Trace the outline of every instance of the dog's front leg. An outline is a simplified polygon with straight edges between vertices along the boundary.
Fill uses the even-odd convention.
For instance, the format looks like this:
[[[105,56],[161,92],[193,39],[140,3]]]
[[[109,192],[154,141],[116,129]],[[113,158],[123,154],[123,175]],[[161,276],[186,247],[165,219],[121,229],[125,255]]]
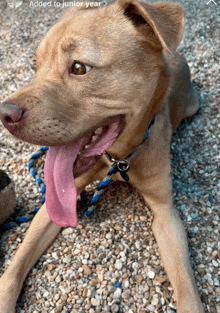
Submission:
[[[0,313],[14,313],[17,300],[21,290],[24,281],[27,275],[36,262],[51,243],[55,238],[59,232],[61,228],[52,222],[47,213],[46,207],[45,203],[36,215],[31,224],[28,230],[23,242],[19,248],[7,270],[0,279]]]
[[[204,313],[204,309],[200,299],[198,293],[189,259],[187,239],[183,225],[179,215],[179,213],[173,203],[172,196],[172,184],[169,167],[163,173],[160,173],[152,178],[151,177],[150,184],[146,186],[145,191],[142,193],[146,201],[152,210],[154,217],[152,228],[155,237],[161,254],[162,261],[169,278],[177,299],[177,313]]]

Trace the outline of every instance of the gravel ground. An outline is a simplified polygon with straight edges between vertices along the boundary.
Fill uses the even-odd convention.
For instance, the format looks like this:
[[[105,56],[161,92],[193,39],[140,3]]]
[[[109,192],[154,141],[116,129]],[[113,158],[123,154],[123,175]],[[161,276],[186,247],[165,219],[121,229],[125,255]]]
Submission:
[[[157,312],[176,312],[175,296],[163,268],[157,246],[151,230],[152,216],[138,193],[125,183],[114,183],[108,189],[100,202],[97,213],[92,219],[80,218],[77,228],[65,228],[40,259],[27,278],[17,305],[17,312],[50,312],[54,313],[63,312],[124,312],[128,313]],[[193,80],[196,84],[201,96],[201,110],[192,121],[182,124],[173,138],[171,152],[174,183],[174,199],[187,231],[192,264],[200,294],[207,312],[220,312],[220,242],[218,238],[220,230],[220,214],[218,210],[220,198],[220,175],[218,167],[220,156],[218,152],[220,133],[219,117],[220,81],[219,83],[220,65],[219,61],[220,41],[219,1],[218,6],[203,0],[180,0],[186,11],[186,32],[179,51],[186,56],[190,66]],[[8,7],[3,0],[0,4],[1,11],[0,16],[0,54],[1,70],[0,77],[1,101],[21,86],[32,80],[34,75],[34,52],[37,46],[48,30],[57,21],[63,10],[53,6],[46,8],[29,6],[30,1],[26,1],[22,6],[14,10]],[[0,159],[1,169],[5,169],[16,184],[17,204],[16,215],[21,216],[40,204],[41,196],[37,186],[27,170],[28,158],[38,147],[15,140],[0,124]],[[9,231],[1,231],[0,244],[6,252],[0,263],[0,276],[5,270],[24,237],[30,222]],[[43,161],[39,161],[40,170],[43,174]],[[93,187],[89,187],[90,195]]]

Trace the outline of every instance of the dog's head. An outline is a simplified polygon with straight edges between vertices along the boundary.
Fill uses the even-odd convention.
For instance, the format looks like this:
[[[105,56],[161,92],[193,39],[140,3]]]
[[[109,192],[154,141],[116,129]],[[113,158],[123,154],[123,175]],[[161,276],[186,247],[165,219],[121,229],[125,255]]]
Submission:
[[[164,3],[150,4],[127,0],[121,0],[106,7],[94,9],[87,8],[71,9],[65,14],[61,21],[52,28],[43,40],[36,52],[36,76],[33,81],[18,91],[4,102],[11,105],[1,105],[0,113],[3,124],[13,135],[23,140],[36,144],[53,146],[71,143],[91,131],[102,125],[108,126],[108,122],[112,123],[122,121],[122,127],[125,132],[132,123],[133,130],[135,125],[139,124],[145,115],[145,129],[156,109],[152,99],[161,97],[167,86],[165,68],[164,55],[173,53],[181,40],[183,29],[183,10],[178,4]],[[158,80],[163,81],[158,91]],[[121,135],[122,129],[118,130]]]
[[[49,152],[51,156],[51,164],[57,160],[64,163],[63,159],[68,155],[73,155],[71,168],[74,162],[74,176],[80,175],[93,166],[101,154],[107,150],[116,158],[124,158],[139,145],[152,118],[161,107],[169,82],[169,64],[168,59],[174,54],[182,36],[184,24],[183,10],[178,4],[166,3],[149,4],[130,0],[120,0],[106,7],[71,9],[64,16],[46,35],[36,52],[36,76],[33,81],[15,93],[0,106],[0,116],[4,125],[14,136],[31,143],[52,146]]]

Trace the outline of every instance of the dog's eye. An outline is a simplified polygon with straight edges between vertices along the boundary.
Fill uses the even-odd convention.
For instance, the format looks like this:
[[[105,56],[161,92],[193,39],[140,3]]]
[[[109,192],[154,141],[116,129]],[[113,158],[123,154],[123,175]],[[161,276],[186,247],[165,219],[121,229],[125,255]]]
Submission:
[[[72,67],[70,71],[70,74],[79,75],[84,75],[90,71],[93,68],[85,64],[79,62],[75,62]]]

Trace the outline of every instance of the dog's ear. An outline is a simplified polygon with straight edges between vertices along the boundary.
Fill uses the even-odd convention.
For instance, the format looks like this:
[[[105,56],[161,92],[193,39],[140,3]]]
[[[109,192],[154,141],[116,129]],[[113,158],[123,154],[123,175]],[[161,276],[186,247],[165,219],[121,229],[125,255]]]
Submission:
[[[149,40],[152,45],[159,48],[159,46],[164,49],[171,53],[176,50],[182,38],[184,27],[184,11],[182,7],[178,4],[162,2],[154,4],[148,4],[148,3],[130,0],[118,0],[117,2],[125,17],[131,20],[135,27],[137,28],[148,37]]]

